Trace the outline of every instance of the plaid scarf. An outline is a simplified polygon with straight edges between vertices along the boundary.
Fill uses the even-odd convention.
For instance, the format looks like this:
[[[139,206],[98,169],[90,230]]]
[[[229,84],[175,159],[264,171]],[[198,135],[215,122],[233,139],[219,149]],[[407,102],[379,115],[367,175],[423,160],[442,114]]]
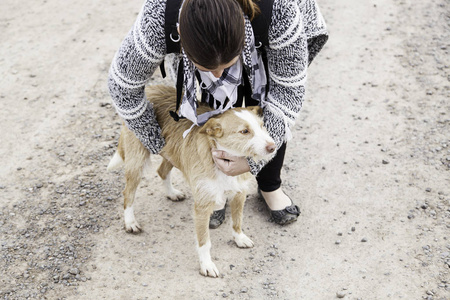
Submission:
[[[193,63],[188,59],[182,48],[182,55],[184,70],[184,92],[179,111],[179,115],[185,117],[193,122],[192,127],[183,134],[186,136],[194,125],[201,126],[212,116],[219,114],[232,107],[237,102],[237,87],[242,83],[242,67],[246,68],[252,92],[252,98],[262,103],[264,101],[267,81],[261,54],[256,49],[252,26],[249,19],[245,15],[245,43],[241,58],[238,62],[229,68],[225,69],[221,77],[217,79],[204,73],[211,73],[199,71],[203,83],[201,88],[205,90],[218,101],[214,101],[214,110],[209,112],[198,115],[196,110],[198,106],[196,95],[195,72],[197,70]]]
[[[227,99],[237,99],[238,95],[237,94],[238,87],[242,82],[242,63],[239,58],[237,62],[230,67],[224,70],[220,78],[216,78],[211,72],[206,72],[198,70],[201,80],[200,88],[209,95],[206,102],[210,103],[211,95],[215,100],[213,104],[215,109],[224,110],[229,109],[233,105],[233,101],[227,101]]]

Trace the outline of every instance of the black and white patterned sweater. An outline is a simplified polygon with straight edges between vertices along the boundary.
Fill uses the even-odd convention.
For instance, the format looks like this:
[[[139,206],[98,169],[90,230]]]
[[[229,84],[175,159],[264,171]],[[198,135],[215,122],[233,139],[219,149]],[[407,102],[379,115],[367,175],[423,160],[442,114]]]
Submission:
[[[279,147],[284,142],[290,138],[290,129],[294,124],[301,108],[305,93],[306,73],[309,64],[325,43],[328,37],[325,23],[315,0],[274,0],[271,24],[269,28],[269,44],[266,48],[268,61],[269,83],[269,90],[263,108],[265,126]],[[133,26],[115,55],[110,68],[108,86],[116,111],[143,144],[147,148],[154,154],[159,153],[165,144],[151,104],[146,100],[144,89],[156,69],[166,56],[165,37],[164,28],[166,0],[146,0]],[[264,165],[264,162],[257,164],[249,160],[252,174],[257,174]],[[177,66],[178,56],[173,59],[171,54],[172,61],[170,65]],[[171,74],[177,74],[172,69]]]

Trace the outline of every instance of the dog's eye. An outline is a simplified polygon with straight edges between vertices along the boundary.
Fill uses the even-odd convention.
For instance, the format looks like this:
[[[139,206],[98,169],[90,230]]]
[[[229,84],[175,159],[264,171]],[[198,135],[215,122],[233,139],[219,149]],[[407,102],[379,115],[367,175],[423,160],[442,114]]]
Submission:
[[[245,130],[241,130],[240,133],[243,134],[248,134],[249,132],[249,130],[247,129],[243,129]]]

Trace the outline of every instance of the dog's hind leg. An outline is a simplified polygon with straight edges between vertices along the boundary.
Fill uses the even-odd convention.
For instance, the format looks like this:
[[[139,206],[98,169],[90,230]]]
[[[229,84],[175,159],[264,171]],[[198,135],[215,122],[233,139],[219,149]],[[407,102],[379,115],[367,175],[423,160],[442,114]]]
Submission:
[[[163,157],[163,159],[157,171],[159,176],[160,176],[163,181],[166,192],[166,195],[170,200],[175,201],[180,201],[185,199],[185,194],[177,189],[174,188],[171,181],[171,170],[173,169],[173,165],[168,160]]]
[[[194,217],[197,240],[197,249],[199,257],[200,263],[200,273],[205,276],[215,277],[219,277],[219,272],[217,268],[213,262],[210,254],[211,244],[209,232],[209,218],[213,211],[214,207],[214,202],[210,200],[209,201],[201,202],[196,197],[194,207]],[[211,195],[211,200],[213,197]]]
[[[243,211],[244,205],[246,198],[246,193],[237,193],[233,198],[230,203],[231,213],[232,219],[233,237],[238,247],[242,248],[246,248],[253,247],[254,244],[252,240],[245,235],[242,230]]]
[[[139,143],[140,147],[134,148],[133,149],[132,153],[127,152],[125,158],[125,175],[126,183],[125,188],[123,192],[124,198],[124,214],[125,228],[127,232],[133,233],[137,233],[141,232],[141,227],[137,222],[135,218],[133,206],[134,201],[137,188],[142,178],[143,172],[144,167],[146,162],[149,158],[149,152],[143,145]]]

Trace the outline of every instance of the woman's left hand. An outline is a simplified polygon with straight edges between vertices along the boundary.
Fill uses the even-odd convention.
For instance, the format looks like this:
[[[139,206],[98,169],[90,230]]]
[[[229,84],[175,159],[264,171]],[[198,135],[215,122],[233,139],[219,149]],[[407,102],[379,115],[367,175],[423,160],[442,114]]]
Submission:
[[[212,152],[213,159],[216,165],[220,171],[229,176],[236,176],[250,171],[250,167],[249,167],[247,159],[244,157],[233,156],[224,151],[220,150],[213,149]]]

